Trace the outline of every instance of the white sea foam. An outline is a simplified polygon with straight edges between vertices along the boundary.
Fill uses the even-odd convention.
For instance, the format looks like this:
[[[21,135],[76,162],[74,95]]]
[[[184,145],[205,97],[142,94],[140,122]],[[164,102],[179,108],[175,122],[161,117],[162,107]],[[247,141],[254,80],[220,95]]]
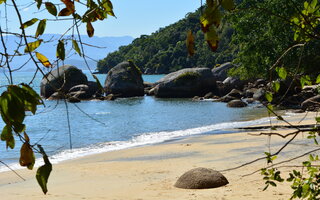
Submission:
[[[82,157],[84,156],[96,154],[106,152],[113,151],[135,147],[139,146],[148,145],[164,142],[170,140],[177,138],[185,137],[193,135],[197,135],[227,129],[237,128],[265,123],[270,119],[268,118],[264,118],[256,120],[241,122],[233,122],[223,123],[193,128],[183,130],[169,131],[155,132],[145,133],[135,137],[128,141],[116,141],[91,145],[87,147],[70,150],[65,150],[58,153],[54,155],[50,156],[50,161],[54,164],[64,161]],[[15,170],[21,168],[19,164],[15,163],[10,165],[10,169],[11,168]],[[41,166],[43,163],[42,159],[37,159],[35,167]],[[10,170],[6,167],[0,167],[0,172],[6,171]]]

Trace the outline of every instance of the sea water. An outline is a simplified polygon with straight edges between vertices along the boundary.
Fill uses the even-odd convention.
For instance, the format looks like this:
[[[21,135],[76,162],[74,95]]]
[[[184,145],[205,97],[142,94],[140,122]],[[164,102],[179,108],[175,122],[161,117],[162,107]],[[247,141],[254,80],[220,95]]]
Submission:
[[[145,145],[150,145],[184,137],[203,134],[226,134],[233,128],[252,125],[266,122],[267,118],[261,118],[266,116],[267,112],[264,108],[259,108],[254,105],[244,108],[228,108],[225,103],[209,101],[193,101],[187,98],[181,99],[167,99],[144,96],[145,97],[120,98],[114,101],[83,101],[77,104],[67,103],[63,101],[50,101],[44,100],[45,106],[38,106],[37,115],[28,114],[25,120],[27,127],[26,131],[31,140],[31,144],[41,144],[50,157],[51,162],[55,163],[88,155]],[[8,164],[13,168],[18,168],[19,153],[21,145],[21,142],[16,142],[16,148],[6,150],[5,142],[0,141],[0,160]],[[29,83],[33,76],[33,73],[27,72],[14,73],[14,79],[15,83]],[[155,82],[160,79],[164,75],[143,75],[144,81],[151,82]],[[32,83],[33,88],[38,92],[42,75],[37,75]],[[5,76],[1,76],[0,83],[2,85],[8,84]],[[106,75],[97,75],[103,85]],[[70,118],[70,133],[69,131],[67,119],[67,112]],[[4,171],[9,169],[0,165],[0,171]],[[4,123],[0,121],[0,128],[4,127]],[[89,79],[94,80],[88,72],[87,73]],[[40,154],[35,157],[41,158]],[[42,162],[37,162],[39,166]]]

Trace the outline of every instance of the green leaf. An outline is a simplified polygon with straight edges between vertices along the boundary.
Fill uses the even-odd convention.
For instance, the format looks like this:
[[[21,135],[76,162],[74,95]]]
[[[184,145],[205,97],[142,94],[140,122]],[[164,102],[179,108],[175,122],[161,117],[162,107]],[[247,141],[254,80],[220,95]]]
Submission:
[[[26,84],[20,84],[22,85],[22,89],[26,91],[25,92],[31,95],[37,104],[38,105],[43,104],[43,103],[42,99],[38,93],[34,91],[35,90],[28,85]]]
[[[187,34],[187,38],[186,42],[188,53],[189,56],[193,56],[195,52],[195,46],[194,37],[191,30],[189,30]]]
[[[320,82],[320,73],[317,77],[316,82],[318,85]]]
[[[270,104],[268,104],[267,107],[269,114],[272,114],[271,110],[272,112],[274,109],[272,105]]]
[[[42,0],[36,0],[37,4],[37,7],[39,10],[42,4]]]
[[[15,145],[15,141],[12,133],[12,128],[10,126],[6,125],[3,129],[1,135],[1,139],[2,141],[6,141],[6,148],[11,147],[9,148],[14,149]]]
[[[41,39],[36,41],[35,41],[27,44],[24,51],[25,53],[32,52],[40,46],[42,41],[44,40]]]
[[[216,51],[218,47],[218,36],[214,28],[212,27],[211,27],[208,32],[205,33],[205,39],[207,42],[212,51]]]
[[[92,37],[94,34],[94,29],[91,23],[92,22],[87,22],[86,29],[87,27],[87,33],[89,37]]]
[[[221,22],[221,15],[220,10],[216,7],[218,6],[214,6],[212,7],[207,7],[203,13],[200,17],[200,22],[201,28],[204,33],[208,32],[212,25],[214,25],[218,28]]]
[[[274,81],[272,84],[272,87],[275,93],[276,92],[277,93],[279,91],[280,87],[280,83],[278,81]]]
[[[284,80],[285,80],[287,76],[287,72],[285,68],[283,67],[278,67],[276,68],[276,72],[277,72],[279,77]]]
[[[21,133],[25,131],[26,129],[26,125],[21,123],[14,122],[13,124],[14,128],[14,131],[18,133]]]
[[[43,34],[45,30],[46,26],[46,21],[48,20],[44,19],[40,21],[37,28],[36,32],[35,37],[39,37],[38,36]]]
[[[58,58],[62,60],[66,59],[65,58],[65,51],[64,42],[63,40],[59,40],[57,47],[56,56]]]
[[[311,4],[310,5],[311,8],[314,9],[316,8],[318,1],[319,0],[312,0]]]
[[[269,92],[266,92],[265,97],[267,100],[267,101],[271,103],[273,99],[273,94]]]
[[[34,18],[22,24],[20,28],[21,30],[23,28],[24,29],[30,26],[31,26],[39,20],[40,19]]]
[[[275,182],[269,181],[269,184],[274,187],[276,187],[277,186]]]
[[[83,57],[82,56],[80,49],[76,40],[72,40],[72,45],[73,49],[79,54],[79,56]]]
[[[93,74],[92,77],[93,75],[93,77],[96,81],[98,85],[99,90],[100,90],[102,93],[104,89],[101,83],[97,77],[97,76]]]
[[[32,170],[35,163],[35,156],[33,151],[29,143],[27,142],[25,142],[22,146],[20,152],[20,157],[19,161],[20,165],[26,167],[31,170]]]
[[[55,5],[53,3],[49,2],[45,2],[45,6],[49,13],[53,15],[53,16],[57,16],[57,9]]]
[[[59,13],[58,16],[69,16],[74,12],[72,10],[67,8],[63,8]]]
[[[221,1],[221,5],[225,10],[229,11],[234,10],[235,7],[234,0],[223,0]]]
[[[38,183],[42,189],[45,195],[46,194],[48,190],[47,187],[48,180],[51,172],[52,170],[52,165],[49,160],[43,149],[39,144],[38,146],[40,149],[40,151],[43,155],[44,162],[45,164],[43,166],[39,167],[36,174],[36,178]]]
[[[19,96],[16,95],[13,86],[10,87],[12,88],[8,88],[8,91],[4,92],[1,96],[0,102],[1,114],[2,117],[4,122],[7,124],[12,124],[13,122],[18,123],[22,123],[25,117],[25,112],[24,103]]]
[[[0,0],[0,4],[2,4],[3,3],[7,1],[5,0]]]
[[[315,117],[316,122],[319,123],[320,121],[320,117]]]
[[[312,85],[312,82],[310,76],[306,75],[304,76],[302,76],[300,80],[300,83],[303,88],[305,85],[305,84],[310,85]]]

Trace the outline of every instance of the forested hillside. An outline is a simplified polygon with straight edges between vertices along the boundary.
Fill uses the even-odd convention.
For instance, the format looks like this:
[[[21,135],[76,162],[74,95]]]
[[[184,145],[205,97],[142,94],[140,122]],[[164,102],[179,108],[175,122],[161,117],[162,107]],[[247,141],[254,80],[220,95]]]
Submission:
[[[207,67],[211,68],[219,64],[230,61],[239,66],[230,71],[231,75],[239,76],[243,79],[258,78],[266,78],[270,77],[270,70],[273,64],[277,62],[277,67],[285,67],[290,75],[295,76],[301,74],[315,75],[319,73],[320,59],[319,53],[320,40],[311,41],[304,45],[302,41],[294,40],[294,26],[291,21],[295,16],[298,10],[302,8],[301,0],[278,0],[270,1],[248,0],[237,1],[237,8],[224,19],[224,23],[220,25],[218,32],[220,37],[219,46],[216,52],[212,52],[209,48],[200,29],[199,19],[200,11],[190,13],[183,19],[174,24],[161,29],[149,36],[144,35],[134,40],[133,43],[127,46],[120,47],[119,51],[111,53],[97,64],[97,70],[101,73],[107,73],[108,70],[120,62],[127,60],[133,60],[140,67],[143,72],[158,74],[173,72],[183,68],[196,67]],[[196,53],[192,58],[187,55],[186,36],[188,30],[191,30],[195,36],[195,45]],[[280,60],[278,60],[289,48],[291,50]]]
[[[233,57],[231,49],[228,47],[233,30],[226,24],[222,24],[219,31],[222,39],[220,40],[217,52],[213,53],[209,48],[200,29],[199,18],[201,12],[198,11],[194,13],[190,13],[183,19],[173,24],[159,30],[149,36],[147,35],[143,35],[139,38],[135,39],[131,45],[120,47],[118,51],[111,53],[97,64],[97,70],[101,73],[107,73],[110,69],[120,62],[127,60],[132,60],[140,67],[143,72],[147,71],[149,73],[161,74],[176,71],[183,68],[196,67],[208,67],[212,68],[216,64],[220,64],[228,61],[232,61]],[[196,43],[195,48],[197,53],[192,57],[187,57],[186,36],[188,30],[192,30],[195,37]]]

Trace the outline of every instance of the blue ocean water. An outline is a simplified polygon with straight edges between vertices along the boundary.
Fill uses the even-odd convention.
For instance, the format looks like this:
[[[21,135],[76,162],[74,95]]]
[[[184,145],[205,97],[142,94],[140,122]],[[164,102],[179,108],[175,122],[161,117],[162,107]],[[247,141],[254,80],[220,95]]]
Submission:
[[[148,96],[143,97],[127,98],[111,101],[82,101],[81,103],[73,104],[68,103],[67,105],[70,118],[72,150],[70,150],[70,136],[68,131],[67,114],[66,105],[64,101],[44,101],[46,106],[39,106],[36,115],[31,115],[26,118],[27,132],[31,139],[31,143],[38,143],[42,145],[50,157],[52,162],[55,163],[91,154],[128,148],[143,145],[159,143],[177,138],[200,134],[210,134],[225,133],[226,129],[266,122],[266,119],[253,120],[263,117],[267,114],[265,109],[252,106],[244,108],[228,108],[225,103],[214,102],[210,101],[193,101],[190,99],[161,99]],[[14,167],[18,167],[19,153],[21,143],[16,143],[16,148],[6,150],[5,142],[0,141],[0,160],[6,162]],[[14,79],[16,83],[21,82],[29,83],[32,78],[33,74],[28,72],[14,73]],[[160,79],[163,75],[143,75],[143,81],[154,82]],[[39,93],[39,87],[42,76],[38,74],[33,82],[33,86]],[[97,75],[103,84],[107,75]],[[7,84],[4,76],[1,76],[0,83],[2,85]],[[0,166],[0,171],[7,170],[4,166]],[[2,130],[4,124],[0,120],[0,126]],[[93,80],[89,74],[89,79]]]

